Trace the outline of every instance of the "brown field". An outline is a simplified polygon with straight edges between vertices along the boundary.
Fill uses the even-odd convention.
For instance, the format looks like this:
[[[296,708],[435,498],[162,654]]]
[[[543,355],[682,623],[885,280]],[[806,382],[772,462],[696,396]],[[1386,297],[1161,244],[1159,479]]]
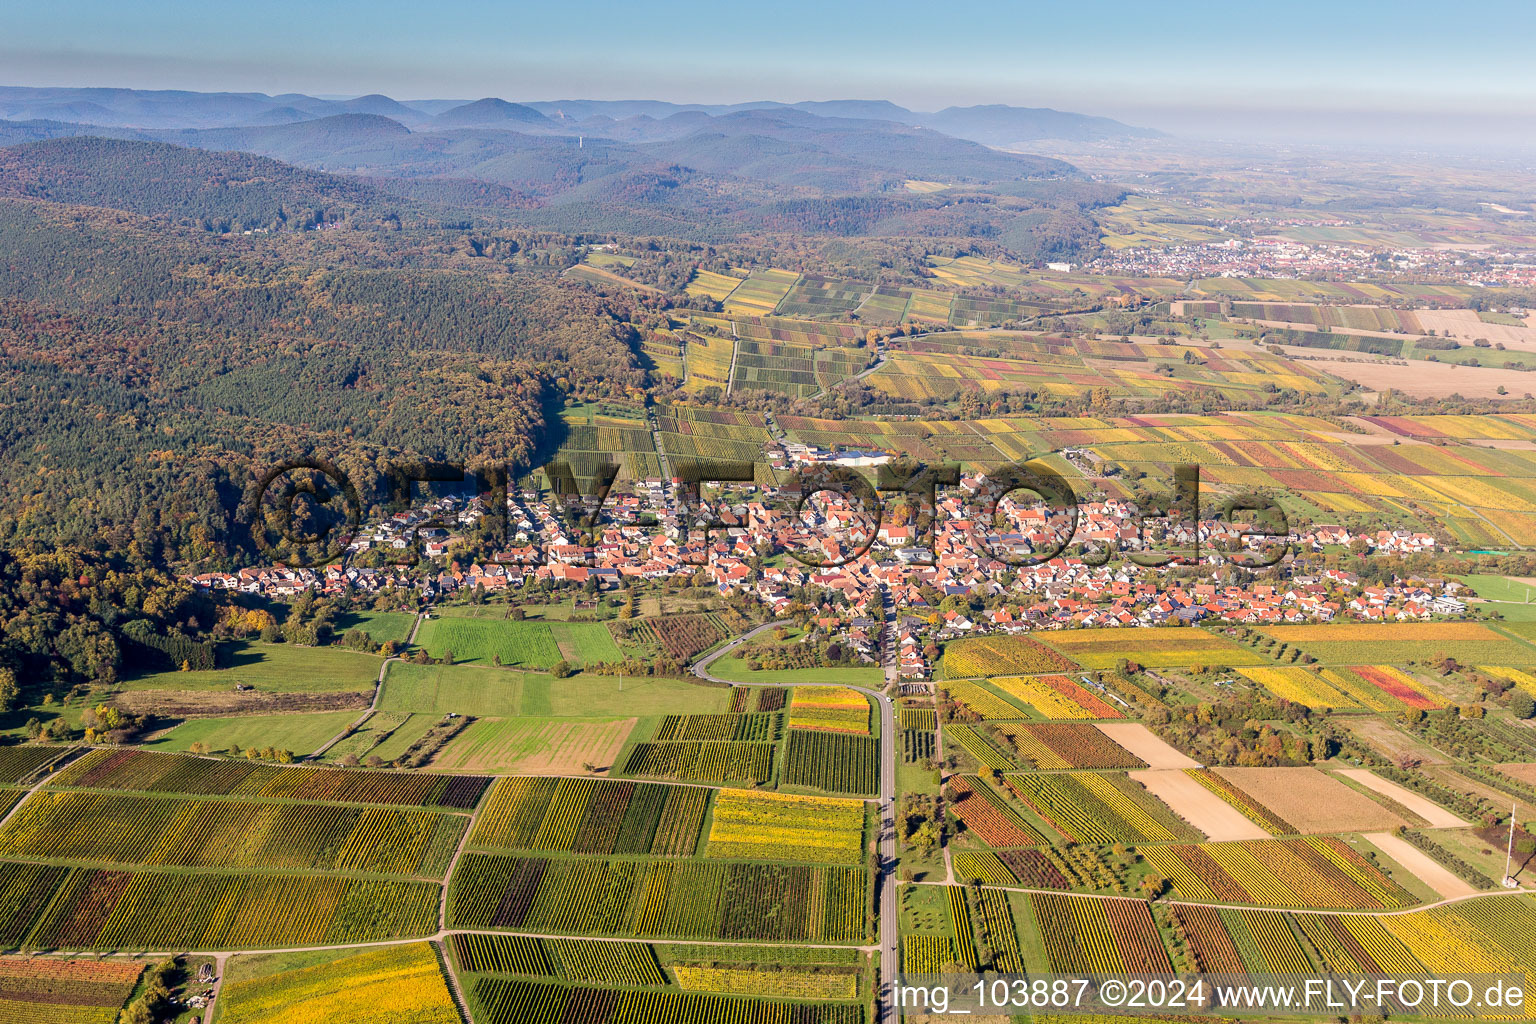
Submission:
[[[1348,716],[1335,719],[1354,736],[1390,760],[1406,755],[1427,764],[1446,764],[1450,762],[1445,755],[1375,717]]]
[[[1448,828],[1467,827],[1468,823],[1432,801],[1399,785],[1381,777],[1366,769],[1346,769],[1337,773],[1401,805],[1411,812],[1420,816],[1433,828]]]
[[[1140,783],[1184,820],[1207,835],[1211,841],[1270,839],[1270,834],[1183,771],[1177,770],[1147,770],[1128,773],[1129,777]]]
[[[1474,894],[1477,890],[1470,884],[1451,872],[1428,855],[1401,838],[1387,833],[1366,833],[1363,837],[1444,898],[1451,899]]]
[[[1492,343],[1503,343],[1511,350],[1536,350],[1536,331],[1531,328],[1481,322],[1475,310],[1426,310],[1415,313],[1426,331],[1434,330],[1443,336],[1449,331],[1450,336],[1466,345],[1476,338],[1483,338]]]
[[[1131,722],[1101,723],[1096,727],[1111,740],[1146,762],[1150,769],[1183,769],[1200,767],[1199,763],[1183,754],[1155,735],[1143,724]]]
[[[1308,767],[1222,767],[1214,771],[1303,832],[1309,834],[1389,829],[1408,824],[1402,818],[1341,782],[1316,769]]]
[[[1495,806],[1510,806],[1512,796],[1460,773],[1449,767],[1430,767],[1424,772],[1434,781],[1462,793],[1473,794],[1488,800]],[[1536,802],[1520,799],[1515,800],[1517,820],[1522,821],[1536,819]]]
[[[1521,764],[1507,764],[1495,766],[1496,770],[1518,781],[1531,785],[1536,786],[1536,764],[1528,763]]]
[[[1518,398],[1529,392],[1536,393],[1536,377],[1527,372],[1499,368],[1457,366],[1453,364],[1411,360],[1391,363],[1327,359],[1309,360],[1305,364],[1376,391],[1392,388],[1414,397],[1443,398],[1458,394],[1464,397],[1498,398],[1503,397]],[[1498,395],[1497,390],[1501,385],[1507,390],[1505,397]]]
[[[613,765],[637,719],[629,718],[604,720],[517,719],[481,719],[474,722],[448,744],[431,762],[432,768],[512,774],[587,774],[584,764],[589,763],[604,771]]]

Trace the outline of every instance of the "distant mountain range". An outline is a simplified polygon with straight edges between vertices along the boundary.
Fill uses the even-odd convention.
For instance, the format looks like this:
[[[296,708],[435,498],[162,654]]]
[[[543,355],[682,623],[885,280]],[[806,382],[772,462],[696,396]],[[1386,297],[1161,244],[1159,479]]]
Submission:
[[[411,127],[501,127],[516,124],[528,131],[569,131],[580,129],[591,135],[604,135],[606,126],[629,123],[619,131],[625,138],[644,133],[646,121],[664,121],[680,114],[700,114],[711,118],[751,111],[795,110],[822,117],[883,121],[932,129],[954,137],[1000,147],[1043,139],[1082,141],[1156,137],[1159,133],[1104,118],[1040,108],[993,105],[948,108],[935,112],[917,112],[883,100],[814,101],[791,104],[767,101],[723,105],[681,104],[651,100],[569,100],[516,103],[490,97],[474,101],[438,99],[401,101],[375,94],[344,100],[324,99],[302,94],[211,93],[100,88],[0,87],[0,119],[15,121],[53,121],[142,129],[237,127],[280,124],[350,113],[379,114]]]
[[[399,101],[378,94],[337,101],[298,94],[151,92],[134,90],[0,88],[0,148],[0,185],[0,193],[125,209],[226,231],[235,226],[284,226],[351,211],[386,215],[393,203],[441,220],[481,215],[564,230],[667,235],[711,241],[763,230],[816,234],[996,238],[1026,254],[1046,244],[1068,252],[1096,236],[1083,212],[1112,199],[1117,190],[1091,183],[1068,162],[1002,148],[1040,138],[1134,139],[1150,133],[1108,120],[1052,111],[997,106],[915,113],[882,100],[689,106],[650,101],[563,101],[520,104],[499,99]],[[228,161],[194,158],[186,149],[232,155]]]

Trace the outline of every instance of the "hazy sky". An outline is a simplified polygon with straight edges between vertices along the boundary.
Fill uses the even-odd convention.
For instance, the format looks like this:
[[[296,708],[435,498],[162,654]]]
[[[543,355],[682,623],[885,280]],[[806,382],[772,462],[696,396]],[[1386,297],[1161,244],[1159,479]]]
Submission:
[[[1459,5],[1408,0],[1291,0],[1286,4],[1118,2],[1040,4],[975,0],[949,9],[933,0],[835,3],[782,0],[773,4],[660,0],[614,3],[556,0],[546,3],[372,2],[173,0],[144,4],[85,0],[10,3],[0,15],[0,84],[134,87],[332,94],[386,93],[397,98],[650,98],[705,102],[775,99],[886,98],[916,109],[989,102],[1052,106],[1178,129],[1174,121],[1237,110],[1294,117],[1296,111],[1448,115],[1476,111],[1522,118],[1536,111],[1536,63],[1530,56],[1536,6],[1530,0]]]

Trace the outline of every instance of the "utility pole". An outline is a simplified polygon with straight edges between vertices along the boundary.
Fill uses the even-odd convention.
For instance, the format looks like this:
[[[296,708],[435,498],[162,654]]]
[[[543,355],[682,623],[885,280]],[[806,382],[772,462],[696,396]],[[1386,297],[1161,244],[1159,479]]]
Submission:
[[[1503,882],[1505,888],[1518,888],[1518,884],[1511,874],[1513,836],[1515,820],[1518,803],[1512,803],[1512,807],[1506,857],[1506,870]]]

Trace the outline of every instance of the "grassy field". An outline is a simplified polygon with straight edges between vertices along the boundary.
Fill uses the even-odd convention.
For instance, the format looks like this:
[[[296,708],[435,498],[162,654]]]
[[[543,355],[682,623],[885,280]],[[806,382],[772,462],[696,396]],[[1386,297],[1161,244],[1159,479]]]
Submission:
[[[375,746],[395,732],[398,728],[407,723],[412,716],[404,712],[377,712],[369,717],[357,731],[340,741],[326,752],[327,761],[337,761],[350,754],[361,758],[371,752]]]
[[[238,683],[268,691],[304,693],[371,691],[382,661],[375,656],[334,647],[300,647],[292,645],[241,641],[223,645],[219,653],[219,664],[228,666],[210,671],[172,671],[144,674],[121,681],[118,685],[124,690],[230,690]]]
[[[1536,587],[1510,577],[1491,575],[1469,575],[1456,577],[1474,589],[1477,596],[1491,602],[1524,604],[1530,602],[1536,602]]]
[[[499,609],[471,606],[463,609],[456,608],[423,623],[418,633],[418,644],[438,659],[451,650],[454,662],[491,666],[498,655],[504,667],[547,668],[562,659],[576,665],[621,661],[622,653],[604,624],[590,622],[516,621],[490,616]]]
[[[439,715],[452,712],[487,718],[526,716],[573,717],[613,715],[617,716],[723,712],[728,708],[729,691],[678,679],[605,676],[579,674],[566,679],[472,666],[420,666],[398,662],[390,664],[379,709]]]
[[[408,748],[443,718],[439,715],[430,713],[416,714],[398,711],[380,711],[372,715],[356,732],[340,741],[326,753],[326,761],[338,761],[350,753],[362,759],[375,756],[389,762],[404,754]]]
[[[535,712],[531,708],[524,713],[537,713],[561,717],[607,715],[627,716],[631,715],[696,714],[725,712],[729,709],[730,693],[726,688],[705,686],[684,679],[602,676],[581,674],[564,680],[547,680],[547,710]],[[546,682],[543,678],[530,679],[530,684]]]
[[[417,641],[433,658],[442,658],[451,651],[454,662],[490,666],[498,655],[503,666],[548,668],[563,657],[548,623],[526,621],[496,620],[444,615],[424,622],[418,632]]]
[[[387,761],[391,761],[403,755],[409,747],[424,735],[441,720],[440,716],[428,714],[410,714],[404,722],[368,753]]]
[[[760,684],[847,684],[870,687],[882,687],[885,673],[877,666],[752,671],[748,666],[747,660],[724,656],[710,664],[709,673],[719,678],[736,682]]]
[[[416,616],[406,612],[383,612],[359,611],[344,614],[336,619],[335,632],[340,635],[353,628],[364,630],[378,645],[388,641],[404,644],[409,635]]]
[[[196,742],[206,743],[212,750],[226,750],[232,747],[263,749],[269,747],[288,750],[297,755],[310,753],[342,730],[359,716],[357,711],[221,718],[193,719],[176,726],[161,738],[144,744],[146,748],[165,751],[187,751]]]
[[[1477,606],[1488,612],[1496,612],[1506,620],[1514,622],[1527,622],[1536,621],[1536,587],[1513,578],[1493,575],[1468,575],[1457,578],[1472,588],[1484,602]]]
[[[586,665],[607,662],[618,662],[623,660],[623,654],[606,626],[601,623],[555,623],[550,625],[551,633],[564,659],[573,664]]]
[[[380,711],[401,711],[437,717],[451,712],[482,717],[512,716],[521,713],[525,676],[520,672],[468,665],[426,666],[395,662],[390,664],[379,703]]]

